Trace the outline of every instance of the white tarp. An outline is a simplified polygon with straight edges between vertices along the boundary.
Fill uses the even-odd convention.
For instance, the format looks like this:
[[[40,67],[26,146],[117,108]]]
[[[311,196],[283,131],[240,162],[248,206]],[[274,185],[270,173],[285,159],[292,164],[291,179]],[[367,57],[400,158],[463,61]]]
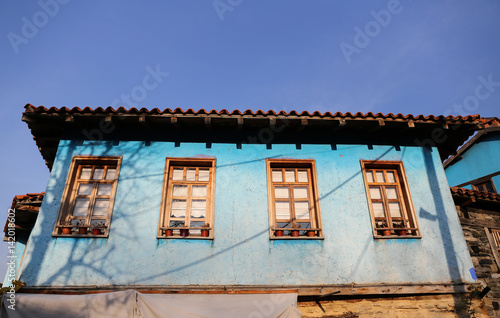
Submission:
[[[1,318],[50,318],[54,317],[91,318],[107,317],[112,318],[209,318],[298,318],[303,316],[297,308],[297,293],[249,294],[145,294],[132,290],[118,292],[81,295],[65,295],[25,294],[19,293],[15,294],[15,311],[8,307],[12,305],[7,295],[2,296]]]

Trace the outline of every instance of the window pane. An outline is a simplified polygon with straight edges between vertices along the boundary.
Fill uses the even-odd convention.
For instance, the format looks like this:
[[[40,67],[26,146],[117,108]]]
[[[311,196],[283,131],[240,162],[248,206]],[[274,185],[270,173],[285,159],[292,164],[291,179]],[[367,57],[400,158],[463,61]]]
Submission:
[[[208,182],[209,180],[210,173],[208,169],[199,169],[199,174],[198,181],[201,181]]]
[[[191,221],[189,226],[192,227],[201,227],[206,223],[203,221]],[[190,235],[201,235],[201,230],[199,229],[190,229],[189,232]]]
[[[395,176],[393,171],[388,171],[386,172],[387,176],[388,182],[395,183],[396,181]]]
[[[111,195],[112,187],[114,185],[110,184],[99,184],[98,186],[98,190],[97,195]]]
[[[381,199],[381,192],[379,187],[370,187],[370,196],[372,200],[377,199]]]
[[[386,187],[386,192],[388,200],[389,199],[398,199],[397,192],[395,187]]]
[[[106,175],[106,180],[114,180],[116,176],[116,169],[108,169]]]
[[[307,170],[299,170],[298,173],[298,182],[308,182],[308,175]]]
[[[187,204],[186,200],[172,200],[171,215],[171,217],[182,218],[184,218],[186,215],[186,210]]]
[[[295,210],[296,218],[299,219],[310,219],[309,206],[308,202],[295,202]]]
[[[191,205],[191,217],[196,218],[204,218],[206,215],[206,200],[192,200]]]
[[[94,207],[93,214],[95,216],[106,216],[107,214],[109,203],[109,199],[96,199]]]
[[[283,182],[283,180],[282,171],[280,170],[272,170],[272,181],[275,182]]]
[[[383,171],[376,171],[376,176],[377,182],[385,182],[384,174]]]
[[[79,186],[77,195],[91,195],[92,190],[93,188],[93,184],[87,184],[81,183]]]
[[[384,208],[383,203],[379,202],[372,202],[372,204],[375,218],[376,217],[385,217]]]
[[[82,168],[81,170],[81,174],[80,179],[90,179],[91,174],[91,170],[93,169],[90,168]]]
[[[187,194],[188,186],[184,185],[174,185],[173,188],[173,196],[187,196]]]
[[[307,198],[308,198],[308,188],[306,187],[295,187],[293,188],[294,194],[294,198],[298,199]]]
[[[494,193],[493,184],[491,182],[487,182],[483,185],[485,186],[487,192],[489,192]]]
[[[374,178],[373,173],[372,171],[366,171],[366,174],[367,182],[372,183],[374,182]]]
[[[290,203],[288,202],[276,202],[276,218],[279,219],[290,219]]]
[[[293,170],[285,170],[285,181],[288,182],[295,182],[295,171]]]
[[[390,212],[392,217],[401,217],[400,206],[398,202],[390,202],[389,205]]]
[[[74,210],[73,212],[73,216],[86,216],[87,214],[88,209],[90,200],[85,198],[77,198],[75,204]]]
[[[196,169],[194,168],[188,168],[186,172],[186,181],[195,181],[196,179],[195,180],[196,174]]]
[[[287,187],[275,187],[275,197],[278,198],[289,198],[289,188]]]
[[[104,170],[103,168],[96,168],[94,171],[93,179],[96,180],[101,180],[103,178]]]
[[[183,169],[175,168],[174,167],[173,172],[172,180],[178,181],[182,181],[183,179]]]
[[[207,186],[193,186],[192,189],[192,196],[195,197],[205,197],[207,194]]]

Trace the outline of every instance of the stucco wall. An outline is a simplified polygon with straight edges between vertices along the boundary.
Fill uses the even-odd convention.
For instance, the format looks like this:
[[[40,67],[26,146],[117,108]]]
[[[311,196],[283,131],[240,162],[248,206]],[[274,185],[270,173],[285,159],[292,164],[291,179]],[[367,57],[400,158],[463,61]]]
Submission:
[[[446,173],[450,186],[455,186],[496,172],[500,171],[500,132],[491,132],[481,138],[479,142],[475,144],[465,152],[462,155],[462,159],[446,168]],[[492,178],[492,179],[499,192],[500,190],[500,174]],[[471,189],[470,185],[465,188]]]
[[[415,147],[403,147],[399,150],[389,146],[338,145],[335,151],[330,145],[304,145],[298,150],[295,145],[272,145],[272,149],[266,149],[266,145],[243,145],[241,150],[233,144],[212,144],[210,149],[204,144],[181,143],[178,147],[169,142],[152,142],[148,147],[142,142],[121,142],[117,145],[107,142],[72,142],[63,140],[60,144],[38,219],[30,239],[22,267],[21,279],[29,286],[92,285],[265,285],[373,283],[473,281],[469,271],[473,267],[457,216],[437,150],[430,151]],[[123,156],[109,238],[52,238],[52,232],[72,156],[82,154]],[[166,156],[178,157],[211,156],[217,159],[216,175],[214,240],[156,239]],[[325,240],[293,240],[270,241],[268,235],[268,212],[265,158],[315,158]],[[421,239],[374,240],[359,159],[403,160],[422,236]]]

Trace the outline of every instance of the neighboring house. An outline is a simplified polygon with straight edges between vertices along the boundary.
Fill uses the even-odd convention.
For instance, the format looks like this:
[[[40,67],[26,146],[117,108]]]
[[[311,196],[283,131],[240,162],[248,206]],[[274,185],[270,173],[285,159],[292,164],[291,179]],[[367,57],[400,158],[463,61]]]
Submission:
[[[500,181],[500,123],[498,118],[485,119],[484,128],[480,130],[452,156],[444,162],[445,171],[450,184],[452,193],[468,245],[478,278],[489,291],[485,298],[486,306],[491,317],[500,317],[500,258],[499,254],[500,242],[500,196],[497,191]]]
[[[182,317],[181,311],[201,312],[221,310],[220,303],[238,305],[238,317],[279,317],[299,317],[296,304],[306,317],[331,317],[335,315],[386,317],[409,316],[442,317],[468,311],[466,291],[476,283],[473,265],[448,186],[442,162],[484,122],[478,115],[461,117],[366,114],[229,111],[134,109],[47,108],[28,105],[23,115],[51,172],[38,218],[33,228],[17,276],[26,285],[16,299],[28,313],[47,310],[46,316],[69,309],[78,312],[100,311],[104,317],[112,310],[147,314],[174,312],[173,317]],[[68,293],[84,295],[81,302],[66,297]],[[93,305],[88,305],[88,294],[94,295]],[[52,294],[35,297],[31,293]],[[103,296],[108,307],[102,306]]]

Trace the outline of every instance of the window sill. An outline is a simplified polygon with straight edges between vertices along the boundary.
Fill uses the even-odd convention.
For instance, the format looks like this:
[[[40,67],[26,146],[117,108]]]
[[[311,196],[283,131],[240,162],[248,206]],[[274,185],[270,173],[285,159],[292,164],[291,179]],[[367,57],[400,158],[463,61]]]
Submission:
[[[193,236],[157,236],[157,239],[181,239],[192,240],[190,239],[199,240],[212,240],[215,238],[211,237],[207,237]]]
[[[421,236],[403,235],[399,236],[400,235],[390,235],[384,236],[376,235],[375,234],[374,239],[420,239],[423,237]]]
[[[59,238],[57,237],[74,238],[107,238],[110,236],[108,235],[101,235],[83,234],[53,234],[52,237]]]
[[[324,240],[324,237],[306,237],[308,236],[298,237],[287,236],[283,236],[281,237],[269,237],[270,240]]]

